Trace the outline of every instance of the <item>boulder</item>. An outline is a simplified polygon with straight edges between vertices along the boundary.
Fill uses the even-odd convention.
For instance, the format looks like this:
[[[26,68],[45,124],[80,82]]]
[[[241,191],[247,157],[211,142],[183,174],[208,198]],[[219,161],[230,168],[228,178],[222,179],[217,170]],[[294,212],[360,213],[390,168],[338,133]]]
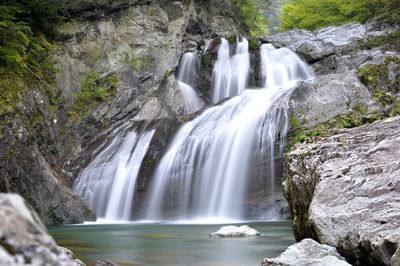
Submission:
[[[358,79],[355,71],[349,71],[341,74],[330,74],[318,77],[315,81],[301,83],[295,90],[291,97],[292,109],[291,107],[292,118],[296,119],[298,125],[307,128],[312,128],[319,124],[325,123],[341,115],[352,113],[355,108],[362,107],[366,109],[366,113],[373,113],[380,109],[378,105],[374,100],[370,92]]]
[[[285,195],[289,202],[294,218],[293,222],[295,238],[299,241],[304,238],[311,237],[322,243],[336,247],[339,253],[352,263],[375,265],[390,265],[392,256],[396,260],[395,252],[400,246],[400,179],[400,116],[360,127],[340,131],[335,135],[323,138],[312,143],[304,143],[296,145],[294,149],[286,155],[285,161],[286,167],[285,180],[283,184]]]
[[[235,226],[232,225],[228,226],[224,226],[222,227],[217,231],[210,234],[210,237],[237,237],[242,237],[257,236],[262,235],[258,231],[246,225],[239,226]]]
[[[327,245],[323,245],[313,240],[308,238],[287,248],[281,255],[276,258],[269,259],[269,258],[264,259],[259,266],[309,266],[313,265],[317,266],[349,266],[350,264],[346,262],[344,258],[336,251],[336,248]]]
[[[35,266],[49,265],[72,266],[80,265],[73,258],[72,252],[62,248],[58,247],[53,239],[48,233],[35,211],[26,203],[22,197],[16,194],[0,194],[0,265],[20,266],[24,265]]]

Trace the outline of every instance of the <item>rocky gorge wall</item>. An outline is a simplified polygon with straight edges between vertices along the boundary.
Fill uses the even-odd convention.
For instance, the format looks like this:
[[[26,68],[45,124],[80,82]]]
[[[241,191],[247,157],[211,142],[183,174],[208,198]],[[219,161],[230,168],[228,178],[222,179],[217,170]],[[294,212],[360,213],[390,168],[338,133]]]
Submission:
[[[230,35],[245,32],[233,6],[229,0],[214,1],[56,1],[64,6],[71,14],[70,21],[60,28],[59,44],[55,57],[58,72],[50,94],[41,88],[32,86],[20,95],[20,102],[15,103],[18,111],[1,119],[0,150],[0,192],[18,192],[33,206],[45,224],[75,223],[96,218],[90,206],[70,189],[80,170],[89,163],[119,130],[128,131],[133,128],[153,127],[157,129],[142,171],[139,189],[146,189],[147,180],[176,126],[184,119],[182,99],[176,88],[174,73],[183,52],[206,50],[207,40],[220,35]],[[203,76],[211,78],[210,63]],[[95,91],[94,95],[88,95],[87,91]]]
[[[300,30],[295,30],[270,36],[265,40],[279,46],[288,46],[310,63],[317,75],[316,79],[312,82],[300,84],[292,95],[291,110],[292,114],[291,123],[292,131],[285,159],[285,174],[282,186],[292,212],[294,233],[297,241],[311,237],[321,243],[336,247],[339,253],[354,265],[399,265],[400,230],[399,217],[400,188],[399,147],[400,109],[400,67],[398,42],[389,36],[397,36],[399,27],[371,22],[365,25],[350,24],[339,27],[331,27],[311,32]],[[293,246],[281,255],[284,260],[290,259],[297,247]],[[281,256],[275,260],[265,260],[266,265],[275,265],[276,261],[281,261]],[[307,245],[302,241],[298,247],[308,249]]]

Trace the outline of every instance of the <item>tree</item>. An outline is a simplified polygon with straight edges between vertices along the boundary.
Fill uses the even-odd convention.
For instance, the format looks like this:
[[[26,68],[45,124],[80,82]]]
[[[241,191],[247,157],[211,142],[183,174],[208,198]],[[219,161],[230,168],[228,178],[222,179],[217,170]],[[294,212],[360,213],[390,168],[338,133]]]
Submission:
[[[396,0],[295,0],[285,4],[282,9],[281,18],[281,29],[282,31],[294,28],[299,28],[311,30],[331,25],[339,25],[354,21],[357,21],[363,23],[372,18],[380,19],[390,23],[399,23],[400,1]]]

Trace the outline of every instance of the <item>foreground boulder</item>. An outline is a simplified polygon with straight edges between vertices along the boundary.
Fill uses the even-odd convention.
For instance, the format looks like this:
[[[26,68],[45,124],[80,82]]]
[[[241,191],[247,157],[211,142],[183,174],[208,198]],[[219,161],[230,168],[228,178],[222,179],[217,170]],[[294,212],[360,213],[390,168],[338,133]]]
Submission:
[[[73,266],[80,266],[84,264],[78,260],[74,260],[72,252],[64,248],[58,247],[53,238],[48,234],[46,229],[33,209],[25,203],[23,198],[16,194],[0,194],[0,265],[20,266],[25,265],[33,266],[50,265]]]
[[[322,139],[313,143],[297,145],[294,150],[286,155],[286,179],[284,183],[284,190],[294,216],[294,232],[297,240],[311,237],[322,243],[336,247],[339,253],[345,257],[350,263],[373,265],[390,265],[396,251],[400,244],[400,116],[353,129],[339,131],[336,135]]]
[[[304,239],[302,241],[287,248],[279,257],[270,259],[267,258],[262,261],[260,265],[263,266],[311,266],[309,265],[329,266],[333,265],[338,266],[344,266],[349,265],[341,255],[337,252],[335,248],[327,245],[322,245],[315,241],[311,239]]]
[[[246,225],[239,226],[235,226],[231,225],[229,226],[224,226],[222,227],[217,231],[210,234],[210,237],[242,237],[255,236],[262,235],[258,231]]]

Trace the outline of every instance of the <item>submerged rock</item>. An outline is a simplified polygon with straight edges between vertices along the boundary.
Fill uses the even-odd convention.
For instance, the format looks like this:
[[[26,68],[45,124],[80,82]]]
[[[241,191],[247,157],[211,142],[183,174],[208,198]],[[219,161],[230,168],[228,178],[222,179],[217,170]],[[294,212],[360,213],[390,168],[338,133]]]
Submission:
[[[49,265],[72,266],[81,265],[74,260],[72,252],[64,248],[58,247],[52,237],[48,234],[46,229],[36,213],[31,207],[27,205],[22,197],[16,194],[0,194],[0,265],[20,266],[24,265],[35,266]]]
[[[284,190],[294,216],[294,230],[295,236],[298,241],[304,238],[311,237],[322,243],[336,247],[340,253],[351,263],[378,265],[390,265],[392,256],[400,246],[400,159],[400,116],[356,128],[341,131],[337,134],[320,140],[314,143],[297,145],[294,150],[286,155],[286,179],[284,183]]]
[[[235,226],[231,225],[229,226],[224,226],[222,227],[217,231],[210,234],[210,237],[242,237],[257,236],[262,235],[258,231],[246,225],[239,226]]]
[[[112,261],[104,260],[100,260],[96,262],[95,266],[118,266],[118,265],[111,262]]]
[[[336,248],[326,245],[322,245],[315,241],[311,239],[305,239],[300,242],[293,245],[287,248],[279,257],[270,259],[268,258],[264,259],[259,266],[308,266],[312,265],[325,266],[343,266],[350,265],[345,260],[336,250]]]

